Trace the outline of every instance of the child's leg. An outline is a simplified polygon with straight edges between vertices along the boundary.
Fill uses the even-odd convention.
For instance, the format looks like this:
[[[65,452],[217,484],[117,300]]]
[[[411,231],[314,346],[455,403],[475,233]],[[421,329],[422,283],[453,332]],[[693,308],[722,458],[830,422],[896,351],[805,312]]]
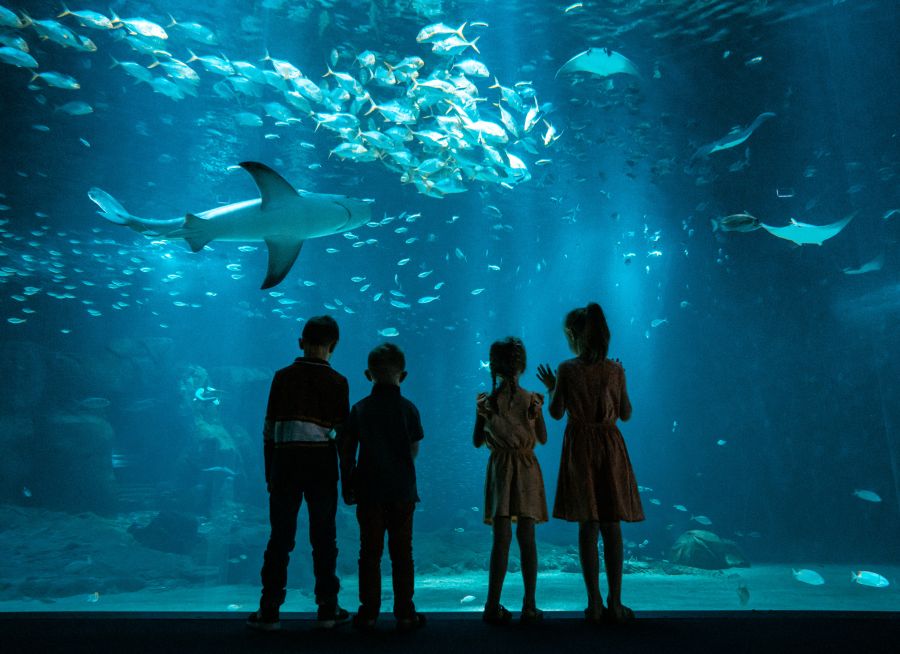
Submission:
[[[326,479],[307,482],[304,492],[309,516],[309,538],[312,549],[312,554],[315,583],[314,591],[317,605],[327,614],[337,609],[340,584],[336,572],[337,555],[336,528],[335,522],[338,498],[337,483],[333,480]]]
[[[579,551],[582,570],[588,598],[588,610],[597,610],[603,605],[599,587],[599,566],[598,535],[600,523],[595,521],[579,522]]]
[[[534,519],[519,517],[517,526],[516,535],[519,546],[524,588],[523,610],[536,609],[535,597],[538,562],[535,538]]]
[[[277,613],[285,599],[289,558],[295,544],[297,518],[302,499],[301,489],[295,484],[279,484],[272,487],[269,498],[269,515],[271,527],[271,533],[264,556],[264,561],[261,572],[262,586],[261,608]]]
[[[512,536],[511,531],[510,517],[494,517],[493,522],[493,543],[490,561],[489,583],[488,594],[485,606],[485,611],[494,611],[499,607],[502,588],[508,565],[508,554]]]
[[[360,605],[358,613],[359,617],[365,620],[371,620],[376,619],[380,611],[381,597],[381,561],[384,544],[385,525],[383,505],[379,503],[361,502],[357,506],[357,518],[359,523],[360,537],[359,572],[359,593]]]
[[[391,503],[387,513],[388,547],[392,565],[392,578],[394,598],[394,615],[399,620],[408,620],[414,618],[416,614],[415,606],[413,601],[414,589],[414,567],[412,541],[413,520],[415,509],[415,502],[403,503]]]
[[[600,523],[600,530],[603,538],[604,558],[606,568],[609,590],[607,598],[607,603],[610,608],[621,606],[621,588],[623,569],[623,544],[620,522]]]

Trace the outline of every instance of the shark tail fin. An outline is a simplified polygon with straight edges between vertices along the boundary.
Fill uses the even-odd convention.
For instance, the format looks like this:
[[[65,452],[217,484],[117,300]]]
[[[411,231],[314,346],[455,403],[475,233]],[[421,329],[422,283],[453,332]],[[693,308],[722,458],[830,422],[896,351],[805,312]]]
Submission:
[[[194,214],[187,213],[182,230],[185,232],[180,234],[184,238],[193,252],[199,252],[213,239],[206,234],[202,224],[205,221]]]

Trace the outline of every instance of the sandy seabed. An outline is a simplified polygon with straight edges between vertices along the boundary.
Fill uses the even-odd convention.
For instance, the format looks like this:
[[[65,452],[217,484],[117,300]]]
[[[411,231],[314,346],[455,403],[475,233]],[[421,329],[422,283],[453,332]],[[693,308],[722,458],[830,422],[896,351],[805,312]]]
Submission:
[[[825,579],[825,585],[811,586],[794,579],[791,565],[763,564],[747,568],[688,575],[671,575],[649,572],[626,575],[623,584],[623,600],[637,611],[714,611],[757,610],[900,611],[900,566],[868,566],[891,581],[887,588],[870,588],[851,582],[851,565],[808,565]],[[78,595],[47,600],[0,601],[0,612],[108,611],[141,612],[247,612],[255,610],[260,588],[248,585],[212,585],[205,587],[169,589],[160,587],[131,593]],[[487,574],[469,572],[451,575],[417,575],[415,601],[419,610],[432,612],[481,611],[486,593]],[[587,603],[580,573],[541,572],[538,581],[538,606],[547,611],[581,611]],[[283,612],[310,612],[316,609],[310,589],[290,588]],[[522,586],[520,575],[510,573],[505,584],[502,602],[516,611],[521,606]],[[356,608],[357,577],[344,577],[342,581],[340,604],[353,612]],[[391,611],[390,580],[383,581],[383,611]],[[738,589],[742,584],[749,592],[749,600],[743,605]]]

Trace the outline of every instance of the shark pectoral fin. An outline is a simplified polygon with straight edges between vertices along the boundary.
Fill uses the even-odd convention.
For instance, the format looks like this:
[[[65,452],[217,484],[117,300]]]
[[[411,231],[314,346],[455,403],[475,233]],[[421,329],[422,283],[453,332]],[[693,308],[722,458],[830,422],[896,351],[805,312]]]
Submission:
[[[304,241],[271,238],[265,240],[269,253],[267,275],[260,289],[264,290],[275,286],[281,282],[290,270],[300,252]]]
[[[194,214],[188,213],[181,228],[172,233],[171,236],[182,236],[186,241],[193,252],[199,252],[214,238],[204,233],[203,224],[205,221]]]
[[[257,162],[247,161],[240,164],[253,178],[258,187],[261,197],[261,209],[265,210],[270,203],[286,199],[296,198],[298,194],[294,187],[276,172],[264,164]]]

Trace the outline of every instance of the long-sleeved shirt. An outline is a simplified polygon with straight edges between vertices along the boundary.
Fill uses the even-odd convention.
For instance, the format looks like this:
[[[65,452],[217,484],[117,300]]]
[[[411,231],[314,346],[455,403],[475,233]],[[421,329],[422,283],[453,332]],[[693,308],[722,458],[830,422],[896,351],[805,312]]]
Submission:
[[[334,370],[327,361],[299,356],[291,365],[277,371],[271,385],[263,430],[266,479],[267,483],[271,481],[274,460],[281,452],[303,448],[334,448],[333,429],[347,418],[349,411],[349,386],[346,378]]]

